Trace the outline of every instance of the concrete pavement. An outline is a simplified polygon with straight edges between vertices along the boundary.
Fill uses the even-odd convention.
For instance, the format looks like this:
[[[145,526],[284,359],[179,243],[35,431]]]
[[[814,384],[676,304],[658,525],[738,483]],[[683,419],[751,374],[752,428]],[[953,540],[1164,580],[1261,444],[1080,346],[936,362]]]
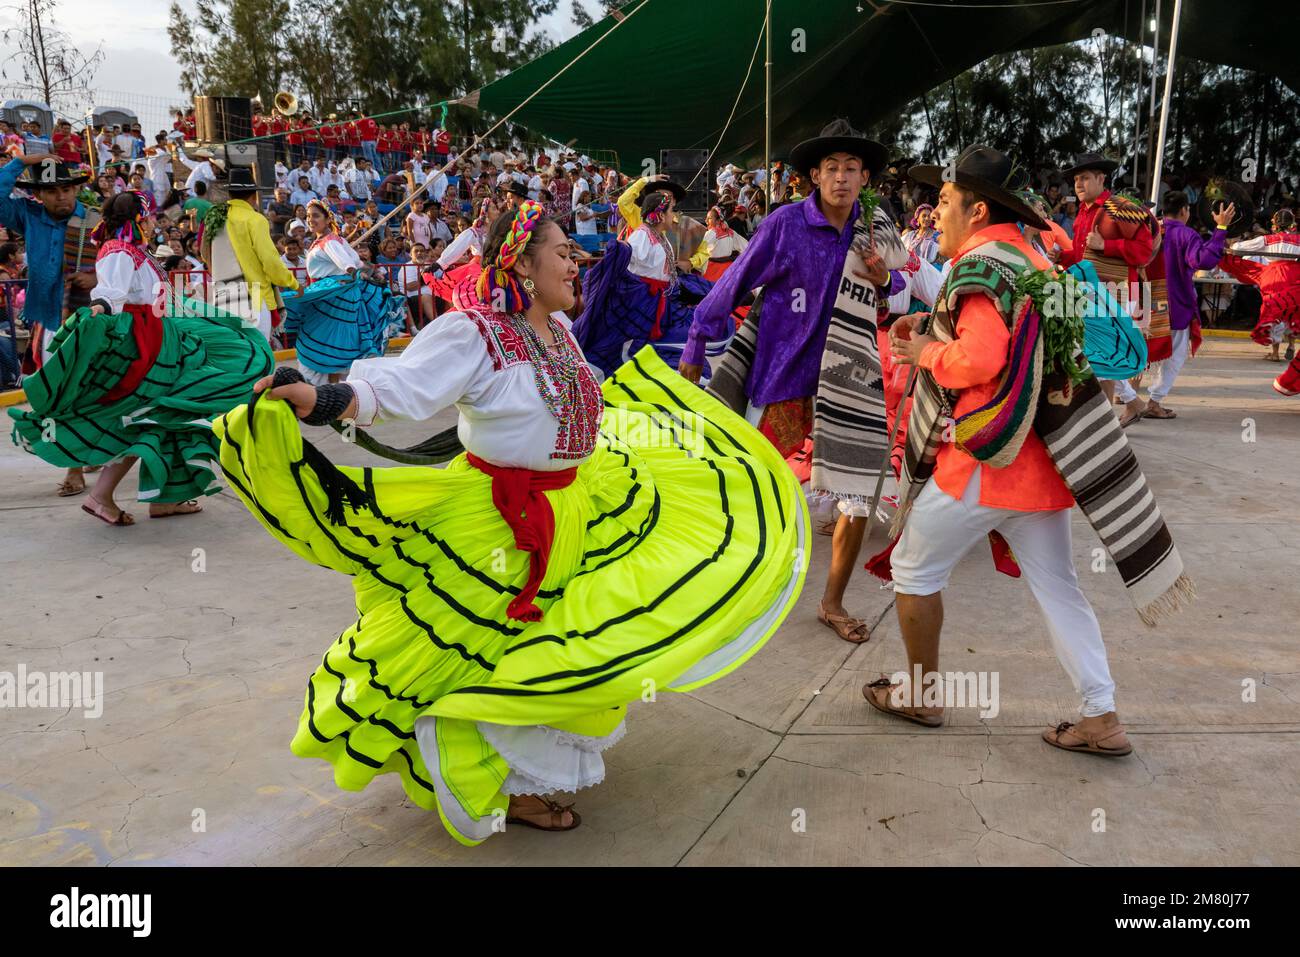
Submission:
[[[546,834],[514,826],[475,850],[454,844],[435,817],[407,803],[395,775],[361,793],[339,792],[325,763],[296,759],[288,752],[307,678],[332,637],[353,618],[348,583],[283,551],[227,493],[208,498],[205,515],[157,522],[136,506],[137,527],[112,529],[79,512],[80,498],[55,498],[56,471],[11,445],[0,450],[0,671],[103,671],[103,716],[88,719],[80,709],[0,708],[0,863],[113,865],[184,864],[921,864],[1300,864],[1300,643],[1297,598],[1300,402],[1275,396],[1267,384],[1280,369],[1250,344],[1212,341],[1186,369],[1168,402],[1178,420],[1140,422],[1129,433],[1199,592],[1193,607],[1154,631],[1140,624],[1113,569],[1092,572],[1097,539],[1076,511],[1074,548],[1081,579],[1102,623],[1135,758],[1104,760],[1054,751],[1037,738],[1043,726],[1073,717],[1077,701],[1049,646],[1039,613],[1023,583],[998,575],[982,548],[967,556],[947,593],[943,669],[997,671],[1001,711],[983,720],[973,708],[954,711],[943,729],[928,730],[879,716],[860,697],[863,682],[906,663],[888,591],[859,571],[849,607],[878,621],[871,641],[857,648],[839,641],[815,619],[830,543],[818,536],[806,590],[780,633],[741,671],[698,692],[632,706],[627,738],[607,755],[607,781],[577,797],[585,824],[572,834]],[[428,426],[392,428],[382,434],[403,444],[429,434]],[[361,462],[365,452],[322,442],[338,461]],[[134,497],[129,478],[119,501]]]

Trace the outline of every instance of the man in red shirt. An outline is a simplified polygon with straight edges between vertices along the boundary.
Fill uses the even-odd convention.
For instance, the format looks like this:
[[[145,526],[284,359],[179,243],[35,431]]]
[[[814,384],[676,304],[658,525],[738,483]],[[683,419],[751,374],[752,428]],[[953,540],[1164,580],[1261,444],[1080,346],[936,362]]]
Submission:
[[[59,123],[52,136],[52,144],[55,154],[64,161],[70,163],[78,163],[82,161],[81,138],[73,134],[70,122],[62,119]]]
[[[1142,319],[1141,306],[1145,289],[1145,276],[1138,272],[1153,259],[1153,237],[1144,230],[1138,230],[1133,239],[1103,239],[1097,229],[1097,221],[1104,204],[1113,195],[1106,185],[1107,178],[1119,164],[1096,153],[1077,154],[1073,167],[1063,172],[1072,179],[1080,207],[1074,223],[1073,248],[1062,252],[1059,263],[1063,267],[1071,266],[1086,258],[1096,259],[1100,257],[1122,260],[1128,267],[1128,295],[1115,297],[1125,302],[1129,312],[1135,321]],[[1141,418],[1146,406],[1127,380],[1101,380],[1102,387],[1108,396],[1118,395],[1126,404],[1126,410],[1120,421],[1126,427]]]
[[[272,142],[278,157],[284,155],[286,165],[292,167],[292,157],[289,153],[284,135],[288,128],[285,118],[280,113],[273,113],[268,124],[268,132],[274,135]]]
[[[1082,720],[1044,731],[1044,741],[1065,749],[1118,757],[1132,750],[1115,712],[1114,687],[1098,622],[1078,583],[1071,546],[1071,509],[1075,501],[1043,439],[1030,427],[1009,461],[982,462],[954,443],[952,425],[946,425],[927,481],[917,494],[910,478],[925,471],[910,447],[900,515],[903,529],[890,557],[899,622],[909,661],[909,681],[894,682],[884,677],[863,687],[864,696],[876,710],[932,728],[943,724],[943,706],[919,696],[938,677],[939,643],[944,617],[942,592],[961,557],[995,529],[1005,537],[1045,618],[1054,651],[1082,698]],[[944,389],[952,402],[950,421],[984,407],[997,393],[1013,355],[1009,310],[1014,291],[1011,275],[1052,268],[1025,240],[1016,223],[1047,230],[1046,222],[1016,195],[1012,159],[989,147],[971,146],[958,157],[954,172],[938,166],[912,167],[911,180],[941,188],[935,214],[940,233],[940,254],[951,261],[949,298],[938,306],[929,334],[921,334],[917,315],[900,317],[889,331],[893,359],[920,367],[910,426],[923,443],[946,419],[932,397]]]
[[[449,132],[444,129],[438,129],[435,134],[434,141],[434,149],[437,156],[441,162],[445,163],[450,153],[451,139]]]
[[[330,114],[320,130],[321,140],[325,157],[328,162],[333,162],[341,158],[338,154],[337,150],[339,142],[340,130],[335,122],[338,117],[334,114]]]
[[[287,133],[286,140],[288,147],[289,161],[287,165],[291,167],[297,167],[306,156],[302,147],[303,140],[301,130],[303,123],[301,119],[296,117],[288,117],[286,124]]]
[[[393,172],[393,162],[391,154],[392,148],[392,141],[390,133],[385,124],[378,124],[376,135],[376,151],[380,159],[379,167],[385,173]]]
[[[313,162],[321,156],[320,142],[321,138],[320,130],[316,121],[309,113],[304,113],[302,121],[302,136],[304,152]]]
[[[372,118],[368,116],[362,118],[358,124],[363,155],[367,158],[376,169],[382,169],[381,161],[378,154],[377,145],[379,129],[377,122]]]
[[[268,124],[266,119],[261,113],[254,113],[252,119],[252,133],[253,137],[260,137],[265,136],[268,132]]]
[[[358,114],[353,110],[344,127],[344,140],[348,153],[354,160],[362,156],[360,133],[358,122]]]

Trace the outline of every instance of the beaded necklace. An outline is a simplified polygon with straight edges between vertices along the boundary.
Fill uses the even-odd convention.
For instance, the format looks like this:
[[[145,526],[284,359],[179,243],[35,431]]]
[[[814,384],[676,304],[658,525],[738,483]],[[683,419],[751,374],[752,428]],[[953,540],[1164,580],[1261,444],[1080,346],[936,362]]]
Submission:
[[[549,412],[557,421],[564,422],[569,418],[577,401],[577,388],[579,365],[576,355],[568,345],[567,335],[560,324],[552,317],[548,317],[548,327],[558,347],[553,349],[547,347],[533,327],[521,313],[515,313],[510,316],[512,326],[524,341],[529,361],[533,365],[536,387]]]

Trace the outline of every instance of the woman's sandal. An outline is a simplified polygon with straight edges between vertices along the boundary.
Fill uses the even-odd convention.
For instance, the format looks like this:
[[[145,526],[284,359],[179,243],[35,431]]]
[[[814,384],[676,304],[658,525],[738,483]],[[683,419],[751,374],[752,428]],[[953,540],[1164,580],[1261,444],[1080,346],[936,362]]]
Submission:
[[[70,480],[66,479],[59,483],[57,493],[59,497],[71,497],[86,492],[87,486],[83,477],[79,485]]]
[[[1142,417],[1153,419],[1173,419],[1177,417],[1176,412],[1161,407],[1159,412],[1153,411],[1149,407],[1142,413]]]
[[[523,817],[513,816],[507,816],[507,823],[519,823],[535,829],[546,831],[569,831],[581,825],[581,816],[572,809],[574,805],[563,805],[538,795],[514,795],[514,801],[527,800],[537,805],[537,809],[549,812],[550,820],[550,825],[541,824]],[[565,811],[571,816],[571,823],[565,826],[563,822]]]
[[[81,505],[82,510],[111,526],[118,527],[125,527],[135,524],[133,516],[120,508],[115,518],[108,517],[107,506],[92,497],[88,503]]]
[[[851,643],[858,644],[868,641],[871,636],[869,623],[865,620],[848,616],[832,615],[826,612],[823,605],[819,604],[818,620],[832,629],[841,639]],[[860,637],[855,637],[859,631],[863,632]]]
[[[1126,732],[1122,725],[1100,733],[1082,731],[1077,725],[1071,722],[1062,722],[1053,728],[1049,728],[1042,733],[1043,740],[1049,744],[1062,750],[1086,753],[1102,756],[1124,756],[1132,753],[1133,748],[1130,743],[1118,748],[1103,747],[1101,743]],[[1069,744],[1061,742],[1061,735],[1070,733],[1080,740],[1077,744]]]
[[[915,713],[904,708],[895,707],[890,699],[895,686],[888,676],[883,676],[863,686],[862,693],[871,706],[880,712],[928,727],[941,727],[945,721],[943,715],[928,715]],[[876,692],[884,688],[883,701]]]
[[[180,515],[185,515],[196,514],[204,510],[197,500],[188,500],[183,502],[174,503],[175,507],[170,511],[162,513],[154,513],[151,506],[149,516],[152,519],[158,519]]]

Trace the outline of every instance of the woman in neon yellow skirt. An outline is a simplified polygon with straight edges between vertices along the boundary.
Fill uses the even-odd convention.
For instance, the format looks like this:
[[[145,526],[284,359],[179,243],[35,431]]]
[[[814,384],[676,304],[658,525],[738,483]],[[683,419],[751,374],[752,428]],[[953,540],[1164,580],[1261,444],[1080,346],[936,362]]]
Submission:
[[[480,299],[501,309],[446,313],[419,334],[401,356],[358,361],[346,382],[313,388],[285,369],[257,384],[258,398],[218,419],[222,471],[271,534],[303,558],[353,576],[359,617],[330,647],[308,685],[293,752],[330,761],[338,786],[359,791],[378,774],[397,771],[412,802],[438,813],[453,838],[472,846],[512,821],[554,831],[578,826],[578,813],[544,796],[592,786],[605,776],[601,752],[622,738],[627,703],[658,691],[689,691],[731,672],[762,646],[784,619],[802,587],[808,521],[803,498],[785,462],[747,422],[677,376],[648,347],[599,386],[560,313],[573,305],[575,268],[563,231],[530,202],[495,221],[486,240]],[[335,467],[301,437],[297,421],[424,419],[453,404],[460,410],[459,435],[468,452],[441,469]]]

